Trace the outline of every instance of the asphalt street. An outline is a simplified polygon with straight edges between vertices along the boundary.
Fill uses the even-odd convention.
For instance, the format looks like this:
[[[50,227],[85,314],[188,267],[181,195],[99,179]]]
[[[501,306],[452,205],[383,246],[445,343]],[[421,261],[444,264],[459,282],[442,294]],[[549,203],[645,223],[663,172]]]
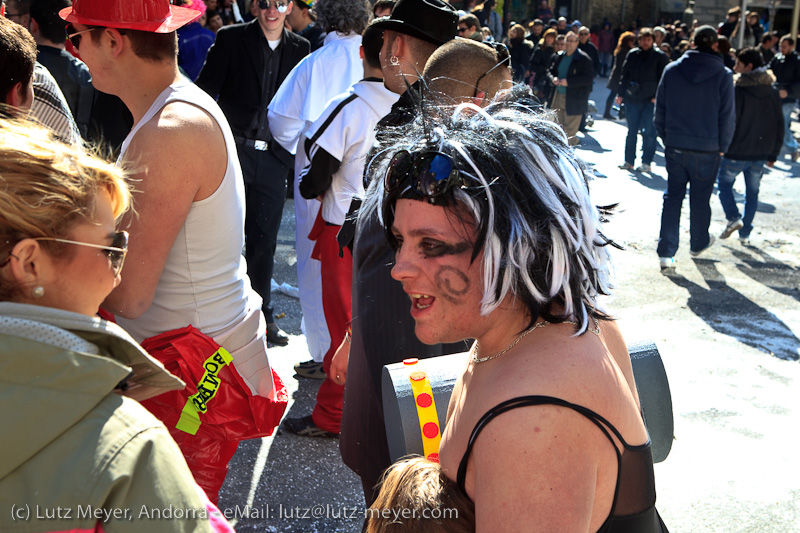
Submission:
[[[659,512],[672,532],[800,532],[800,392],[800,167],[785,156],[764,175],[751,246],[742,246],[735,237],[717,243],[703,255],[693,259],[688,252],[688,198],[684,206],[675,274],[662,275],[655,250],[660,224],[662,193],[666,184],[663,151],[659,147],[651,174],[620,171],[627,129],[623,123],[599,119],[576,150],[596,174],[591,188],[596,204],[620,204],[604,232],[626,248],[614,253],[616,291],[603,302],[616,317],[628,341],[651,339],[657,343],[670,381],[675,423],[675,438],[670,456],[655,467]],[[239,531],[300,532],[360,532],[363,504],[360,481],[340,460],[337,440],[305,438],[281,432],[272,437],[243,442],[231,464],[219,505]],[[301,327],[299,300],[273,292],[278,324],[292,336],[289,346],[269,349],[270,362],[287,384],[291,397],[287,417],[310,414],[319,382],[294,377],[293,364],[309,359]],[[276,260],[275,281],[296,286],[292,200],[286,204]],[[719,235],[726,223],[717,195],[712,198],[711,234]],[[607,93],[604,79],[597,80],[593,97],[601,109]],[[742,177],[736,182],[737,199],[744,200]]]

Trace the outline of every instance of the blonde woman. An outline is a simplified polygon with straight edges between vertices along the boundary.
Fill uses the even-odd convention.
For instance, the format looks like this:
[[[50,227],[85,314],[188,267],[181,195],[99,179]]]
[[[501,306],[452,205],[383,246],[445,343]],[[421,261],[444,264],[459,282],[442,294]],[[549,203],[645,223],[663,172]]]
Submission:
[[[116,220],[130,206],[130,191],[120,172],[107,163],[54,141],[45,130],[26,124],[0,121],[0,372],[4,377],[0,386],[3,460],[0,469],[0,500],[17,509],[40,509],[25,522],[18,521],[23,515],[4,512],[0,518],[0,531],[132,531],[136,523],[150,531],[233,531],[193,479],[181,453],[164,426],[136,401],[184,387],[182,382],[164,370],[122,329],[95,316],[101,303],[119,282],[127,247],[127,234],[116,230]],[[141,512],[170,508],[185,510],[182,519],[149,520]]]

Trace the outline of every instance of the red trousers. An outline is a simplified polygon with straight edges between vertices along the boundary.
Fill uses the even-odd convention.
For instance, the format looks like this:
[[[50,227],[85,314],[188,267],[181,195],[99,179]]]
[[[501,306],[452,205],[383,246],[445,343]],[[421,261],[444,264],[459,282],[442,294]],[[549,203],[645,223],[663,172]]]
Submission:
[[[323,369],[328,376],[333,356],[344,338],[346,330],[352,319],[352,255],[348,249],[344,249],[344,257],[339,257],[339,246],[336,238],[341,226],[327,224],[322,217],[320,212],[308,238],[316,242],[311,258],[321,261],[321,278],[323,309],[332,343],[323,358]],[[339,434],[342,412],[344,387],[333,382],[330,377],[326,377],[319,389],[315,407],[312,414],[314,424],[321,429]]]

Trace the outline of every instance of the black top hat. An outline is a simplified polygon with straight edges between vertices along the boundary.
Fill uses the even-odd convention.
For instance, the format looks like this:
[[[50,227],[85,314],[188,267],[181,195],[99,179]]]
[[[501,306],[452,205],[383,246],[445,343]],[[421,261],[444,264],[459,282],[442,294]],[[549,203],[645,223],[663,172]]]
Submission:
[[[457,11],[449,4],[442,0],[398,0],[389,17],[377,20],[373,25],[382,29],[394,31],[440,45],[455,38],[457,31],[459,15]]]

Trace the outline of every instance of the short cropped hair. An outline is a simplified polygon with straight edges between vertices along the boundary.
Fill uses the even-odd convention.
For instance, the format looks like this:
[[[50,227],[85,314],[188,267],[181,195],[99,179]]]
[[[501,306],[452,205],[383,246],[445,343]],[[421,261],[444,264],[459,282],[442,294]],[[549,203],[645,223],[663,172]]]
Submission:
[[[440,465],[420,456],[399,461],[386,470],[382,478],[380,492],[375,502],[366,511],[367,521],[366,533],[389,533],[401,531],[408,533],[471,533],[475,531],[475,517],[474,504],[462,490],[442,473]]]
[[[362,34],[372,16],[372,8],[368,0],[318,0],[313,4],[312,11],[316,19],[316,23],[326,32],[330,33],[334,31],[345,34],[353,33]]]
[[[424,76],[430,90],[447,103],[459,103],[470,100],[477,91],[483,91],[490,101],[500,89],[503,81],[509,79],[510,75],[508,58],[501,63],[496,51],[490,45],[467,39],[454,39],[437,48],[429,58],[424,71]]]
[[[139,58],[154,62],[158,62],[171,59],[177,58],[178,50],[178,43],[177,32],[163,33],[158,33],[138,30],[122,29],[116,28],[119,33],[123,35],[127,35],[131,43],[132,50]],[[101,32],[94,32],[88,32],[93,42],[97,42],[101,37]],[[87,26],[87,28],[103,28],[100,26]]]
[[[738,51],[736,55],[738,60],[744,65],[751,65],[754,70],[761,67],[764,65],[764,60],[762,55],[758,48],[754,47],[748,47]]]
[[[72,5],[72,0],[33,0],[30,7],[30,12],[31,18],[37,22],[41,35],[48,40],[55,43],[63,43],[65,39],[65,24],[58,14],[61,9]]]
[[[49,130],[25,121],[0,120],[0,266],[8,259],[14,246],[22,239],[43,237],[65,238],[76,223],[95,220],[95,200],[99,192],[105,190],[110,194],[114,216],[118,217],[129,208],[131,200],[130,190],[120,170],[113,165],[88,153],[82,148],[75,148],[57,141]],[[65,257],[71,249],[60,243],[43,241],[41,245],[56,257]],[[11,286],[0,278],[0,301],[7,301],[15,295],[20,288]]]
[[[480,29],[480,22],[476,15],[469,14],[462,15],[457,22],[466,24],[467,28],[471,28],[475,27],[476,31]]]
[[[600,230],[604,210],[593,206],[588,189],[589,172],[575,156],[562,129],[545,115],[524,104],[528,92],[522,87],[515,87],[516,94],[504,98],[484,109],[464,103],[445,116],[440,109],[430,111],[422,104],[412,124],[382,132],[375,158],[368,162],[369,191],[366,195],[364,217],[377,210],[391,246],[398,247],[391,230],[397,201],[401,198],[419,200],[444,207],[453,219],[475,228],[476,238],[472,252],[473,261],[483,252],[481,314],[489,315],[510,295],[526,307],[531,317],[529,327],[540,317],[551,322],[576,321],[576,334],[584,333],[593,320],[607,316],[598,303],[599,295],[610,293],[609,241]],[[412,153],[433,150],[447,154],[453,161],[461,179],[461,187],[454,186],[434,198],[423,198],[403,179],[391,190],[385,190],[385,174],[392,157],[403,149]]]
[[[379,56],[383,43],[383,29],[376,27],[371,23],[370,23],[363,32],[362,39],[362,44],[365,60],[370,67],[381,69],[381,64]]]
[[[27,91],[32,81],[37,54],[36,44],[31,34],[22,26],[13,22],[9,19],[0,16],[0,103],[4,102],[5,98],[15,85],[20,82]]]
[[[782,37],[781,37],[779,42],[787,42],[792,46],[794,46],[795,42],[795,41],[791,34],[787,34]]]
[[[711,50],[713,46],[718,40],[718,35],[716,30],[712,26],[704,25],[696,29],[694,34],[693,41],[697,48],[703,50]]]
[[[653,29],[648,27],[644,27],[639,30],[639,34],[638,37],[640,38],[649,36],[651,39],[655,40],[654,30]]]

